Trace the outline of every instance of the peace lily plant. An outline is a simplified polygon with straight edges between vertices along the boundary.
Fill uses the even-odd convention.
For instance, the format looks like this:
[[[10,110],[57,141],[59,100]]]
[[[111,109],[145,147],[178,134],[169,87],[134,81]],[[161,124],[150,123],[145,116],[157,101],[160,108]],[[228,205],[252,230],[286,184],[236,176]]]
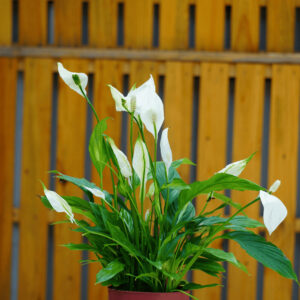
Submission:
[[[182,164],[194,164],[186,158],[173,161],[172,152],[168,139],[168,127],[162,131],[160,145],[158,145],[158,135],[164,121],[164,105],[155,90],[155,85],[152,77],[138,88],[133,87],[126,97],[113,86],[109,86],[117,111],[126,111],[130,119],[130,150],[128,156],[118,148],[112,138],[105,133],[107,126],[107,119],[100,120],[85,90],[89,79],[86,74],[69,72],[58,62],[59,75],[68,86],[86,99],[94,112],[97,122],[89,142],[90,157],[99,175],[99,186],[85,179],[71,177],[57,171],[53,171],[59,179],[72,183],[83,191],[88,200],[73,196],[61,195],[49,190],[43,184],[45,196],[40,197],[47,207],[66,214],[67,222],[73,223],[76,231],[87,238],[88,243],[76,244],[71,243],[64,245],[73,250],[87,250],[95,253],[97,259],[84,261],[82,263],[99,263],[99,271],[96,277],[96,282],[119,290],[161,292],[170,292],[179,291],[186,294],[190,290],[214,286],[218,284],[207,285],[186,281],[185,276],[189,270],[199,270],[212,276],[219,277],[225,271],[221,262],[228,262],[246,272],[246,267],[235,258],[235,254],[211,247],[213,242],[220,239],[228,239],[236,242],[253,258],[285,277],[299,282],[290,262],[279,248],[254,232],[257,227],[266,227],[270,235],[285,218],[288,210],[274,194],[281,183],[278,179],[269,190],[253,182],[239,177],[252,157],[230,164],[206,180],[187,183],[182,179],[178,170]],[[223,194],[224,190],[257,191],[257,198],[243,206]],[[264,209],[263,216],[264,225],[257,221],[246,216],[246,208],[260,201]],[[108,187],[103,186],[103,171],[106,167],[110,171],[111,193],[107,191]],[[232,207],[232,214],[229,218],[221,216],[226,205]],[[145,129],[153,135],[153,144],[147,145],[145,138]],[[133,143],[133,125],[138,128],[138,139]],[[157,161],[157,150],[160,146],[162,161]],[[201,213],[196,213],[193,203],[194,198]],[[145,206],[146,199],[151,204],[146,211]],[[150,149],[155,149],[152,157]]]

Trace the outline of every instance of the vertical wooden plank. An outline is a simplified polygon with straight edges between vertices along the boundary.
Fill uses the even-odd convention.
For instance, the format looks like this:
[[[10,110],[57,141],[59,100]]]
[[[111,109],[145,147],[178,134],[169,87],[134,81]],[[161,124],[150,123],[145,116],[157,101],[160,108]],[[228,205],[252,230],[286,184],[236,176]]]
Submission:
[[[248,157],[251,153],[257,152],[240,177],[260,183],[261,169],[262,143],[263,122],[265,66],[260,65],[238,64],[236,68],[236,78],[234,104],[234,125],[233,148],[233,162]],[[256,300],[257,262],[252,258],[234,242],[229,242],[229,251],[234,253],[239,260],[246,266],[249,272],[250,276],[230,264],[228,266],[228,299],[235,299],[240,297],[242,290],[244,300]],[[252,200],[257,196],[257,192],[232,192],[232,198],[237,202],[244,205]],[[259,203],[248,208],[246,212],[248,216],[255,219],[259,219]]]
[[[288,212],[287,217],[277,230],[271,236],[266,238],[271,241],[281,248],[288,258],[292,261],[294,256],[295,232],[295,215],[297,196],[297,167],[298,155],[297,151],[298,143],[299,107],[299,87],[300,71],[298,66],[280,65],[274,65],[272,71],[271,106],[270,129],[269,156],[269,186],[278,178],[282,179],[282,184],[276,194],[286,205]],[[283,278],[269,269],[265,269],[264,276],[264,299],[272,299],[276,300],[283,299],[291,299],[292,291],[292,281]]]
[[[1,165],[0,180],[1,189],[0,190],[0,273],[0,283],[1,297],[6,300],[10,299],[11,257],[12,233],[13,217],[12,213],[13,207],[14,175],[14,162],[15,126],[16,104],[16,95],[17,63],[16,59],[0,58],[0,94],[1,98],[0,105],[0,139],[1,143],[0,152],[0,161]]]
[[[90,46],[94,47],[115,47],[117,43],[117,0],[90,0],[89,21]]]
[[[146,49],[151,48],[152,44],[153,10],[153,5],[152,0],[145,0],[141,1],[131,0],[126,0],[124,4],[125,6],[125,19],[124,17],[125,25],[124,23],[125,35],[124,41],[125,43],[125,47],[139,49]]]
[[[196,32],[195,45],[197,50],[204,50],[219,51],[223,50],[224,46],[225,17],[225,5],[224,0],[213,0],[215,1],[207,0],[196,0]]]
[[[191,143],[192,121],[193,97],[193,63],[166,62],[165,85],[165,96],[164,100],[165,106],[165,128],[168,127],[169,129],[168,135],[173,154],[173,161],[185,157],[190,157],[191,153]],[[190,176],[190,170],[189,166],[182,166],[179,170],[180,174],[185,181],[189,182]]]
[[[36,196],[40,194],[42,189],[39,180],[42,180],[47,186],[49,177],[47,171],[50,165],[50,144],[51,130],[52,70],[53,62],[49,59],[33,59],[29,58],[25,60],[24,100],[23,133],[21,187],[20,226],[19,289],[21,298],[25,300],[44,299],[46,283],[47,247],[47,210]]]
[[[108,126],[106,134],[113,138],[116,144],[120,147],[121,131],[121,125],[122,113],[115,111],[115,103],[111,95],[109,88],[106,84],[111,84],[122,92],[122,62],[110,60],[99,60],[95,62],[94,99],[94,106],[100,118],[111,117],[112,119],[107,119]],[[88,296],[90,300],[99,299],[107,300],[108,298],[107,288],[103,287],[99,284],[95,285],[96,275],[100,269],[100,264],[94,263],[89,265],[89,287]],[[105,169],[104,174],[103,185],[105,190],[112,192],[112,187],[109,171]],[[92,181],[99,184],[99,177],[94,167],[92,170]],[[89,256],[93,259],[95,258],[94,254]]]
[[[85,99],[70,89],[60,78],[59,83],[58,106],[58,116],[57,163],[56,168],[63,173],[71,176],[80,177],[84,177],[86,120],[86,103]],[[68,224],[60,224],[55,227],[54,238],[55,251],[54,252],[54,283],[53,300],[59,300],[72,299],[79,300],[81,296],[80,292],[81,288],[81,267],[79,261],[81,258],[81,252],[77,251],[72,251],[59,245],[71,242],[76,243],[80,243],[82,239],[79,234],[70,230],[72,226]],[[76,72],[87,72],[87,61],[81,60],[71,60],[65,59],[62,62],[67,69]],[[81,191],[69,183],[57,182],[57,192],[61,195],[73,195],[82,196]],[[63,214],[57,215],[57,220],[66,219]]]
[[[47,0],[23,0],[19,2],[19,44],[24,45],[37,46],[46,44],[47,36]]]
[[[294,41],[295,19],[295,0],[274,0],[268,1],[267,10],[267,50],[277,52],[292,52],[294,49]]]
[[[0,17],[1,21],[0,32],[0,45],[3,46],[7,46],[11,44],[12,38],[12,1],[10,0],[4,0],[0,1]]]
[[[227,125],[228,101],[229,71],[229,65],[225,64],[203,63],[201,66],[201,76],[200,87],[201,85],[199,112],[199,118],[198,125],[199,131],[197,161],[198,162],[197,175],[197,180],[203,180],[207,179],[219,170],[223,168],[226,163],[226,147]],[[203,289],[194,291],[194,295],[201,300],[210,299],[220,300],[221,288],[215,287],[210,289]],[[220,283],[218,279],[196,270],[193,274],[193,281],[201,284]],[[199,198],[196,202],[197,213],[199,214],[203,205],[200,201],[204,198]],[[214,247],[221,248],[221,243],[214,243]]]
[[[82,28],[82,0],[55,0],[55,44],[59,46],[78,46],[81,44]]]
[[[239,51],[257,51],[259,44],[259,12],[260,14],[259,5],[260,0],[245,0],[241,1],[237,0],[233,0],[232,11],[232,50]]]
[[[189,11],[188,0],[164,0],[160,2],[160,16],[159,18],[161,27],[160,25],[159,41],[161,49],[188,49],[188,32],[189,20],[188,22],[189,15]]]

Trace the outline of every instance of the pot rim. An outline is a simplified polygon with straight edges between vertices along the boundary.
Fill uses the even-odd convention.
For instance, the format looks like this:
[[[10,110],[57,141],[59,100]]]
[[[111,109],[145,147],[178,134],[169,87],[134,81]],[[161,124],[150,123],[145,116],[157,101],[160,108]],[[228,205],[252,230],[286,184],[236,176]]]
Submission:
[[[129,293],[142,294],[150,294],[148,293],[153,294],[184,294],[180,292],[179,291],[173,292],[153,292],[147,291],[149,292],[135,291],[121,290],[110,287],[108,287],[108,289],[113,291],[125,293]],[[189,291],[185,291],[185,290],[182,292],[189,293],[191,292]]]

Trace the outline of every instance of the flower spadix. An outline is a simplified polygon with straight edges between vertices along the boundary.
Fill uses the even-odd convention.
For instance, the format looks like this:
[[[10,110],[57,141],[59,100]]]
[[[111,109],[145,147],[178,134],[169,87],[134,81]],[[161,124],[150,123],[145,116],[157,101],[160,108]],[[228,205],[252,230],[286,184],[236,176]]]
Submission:
[[[161,155],[164,163],[166,167],[167,173],[168,174],[170,166],[171,166],[172,162],[172,153],[169,142],[168,137],[168,128],[165,128],[162,133],[161,138],[160,145]]]
[[[45,195],[47,198],[53,209],[58,212],[65,212],[68,216],[71,222],[74,223],[75,223],[74,215],[70,206],[60,195],[53,191],[49,190],[44,186],[44,191]]]
[[[263,213],[263,217],[264,223],[270,235],[273,233],[273,232],[278,226],[285,218],[287,215],[287,210],[285,206],[279,198],[266,192],[261,190],[259,193],[259,196],[261,200],[264,209]]]
[[[57,63],[58,67],[58,72],[63,81],[72,89],[82,96],[84,96],[79,86],[81,86],[86,95],[86,89],[85,91],[88,81],[88,77],[85,73],[81,73],[71,72],[64,68],[62,64],[62,63],[59,62]]]
[[[148,154],[146,146],[142,140],[138,138],[134,148],[133,160],[132,163],[133,167],[139,178],[142,184],[146,184],[147,175],[150,165]]]
[[[275,193],[281,184],[281,181],[277,179],[271,186],[269,189],[270,194],[271,193]]]
[[[130,164],[128,160],[126,155],[115,145],[114,141],[110,138],[107,139],[113,151],[118,163],[120,170],[121,174],[126,178],[129,178],[131,175],[132,177],[132,169]]]
[[[224,173],[236,176],[239,176],[245,168],[250,160],[251,160],[254,154],[252,154],[252,155],[245,159],[231,163],[224,167],[222,170],[218,171],[218,173]]]

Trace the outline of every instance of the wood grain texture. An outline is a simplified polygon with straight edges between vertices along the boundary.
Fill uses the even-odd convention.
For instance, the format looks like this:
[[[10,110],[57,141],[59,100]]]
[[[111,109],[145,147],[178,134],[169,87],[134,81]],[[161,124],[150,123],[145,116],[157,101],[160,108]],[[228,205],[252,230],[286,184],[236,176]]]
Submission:
[[[0,105],[0,142],[1,140],[0,155],[1,168],[0,177],[0,183],[1,187],[0,192],[0,271],[0,282],[1,296],[5,300],[10,300],[11,258],[12,237],[13,215],[14,176],[14,163],[15,159],[14,155],[15,143],[16,90],[17,84],[17,63],[16,59],[0,58],[0,94],[1,98]]]
[[[199,108],[198,132],[197,157],[197,180],[204,180],[209,178],[216,172],[224,167],[226,163],[227,118],[228,109],[229,65],[225,64],[204,63],[200,66],[202,70],[201,74]],[[201,300],[208,299],[221,299],[221,287],[210,288],[194,291],[194,295]],[[220,283],[220,280],[208,275],[200,271],[195,271],[193,274],[193,281],[201,284]],[[204,206],[205,197],[200,197],[196,199],[196,209],[198,215]],[[214,242],[213,247],[222,248],[221,242]],[[214,202],[208,210],[219,205]]]
[[[294,40],[295,18],[295,0],[272,0],[267,3],[267,41],[267,51],[280,52],[292,52],[294,49]]]
[[[34,45],[38,46],[45,45],[47,40],[47,0],[23,0],[19,2],[19,44],[24,45],[29,45],[33,46]]]
[[[160,49],[188,49],[188,37],[189,15],[189,9],[188,0],[164,0],[160,2],[160,19],[159,17],[160,25],[160,36],[159,34],[160,42]]]
[[[125,0],[125,10],[124,19],[125,23],[124,26],[125,38],[124,36],[125,43],[125,47],[139,49],[147,49],[151,48],[152,44],[153,14],[153,1],[151,0],[135,1],[137,0]]]
[[[196,0],[196,35],[195,44],[197,50],[214,51],[219,51],[223,50],[224,46],[224,38],[225,26],[224,28],[225,20],[225,5],[224,0],[215,0],[213,1],[209,0]]]
[[[55,44],[58,46],[78,46],[81,44],[82,32],[82,0],[54,0],[55,14]]]
[[[85,159],[86,117],[86,109],[87,105],[85,99],[71,89],[59,78],[58,108],[57,141],[57,150],[56,169],[65,174],[79,178],[84,177]],[[53,276],[54,280],[53,300],[79,300],[81,293],[81,267],[79,262],[81,255],[81,251],[72,251],[60,245],[70,243],[81,243],[82,239],[79,234],[70,230],[73,227],[69,224],[61,224],[54,227],[54,272]],[[62,63],[67,69],[76,72],[87,72],[88,61],[81,60],[63,60]],[[70,183],[57,182],[56,189],[60,195],[69,195],[82,196],[82,192]],[[66,220],[65,214],[56,214],[56,220]]]
[[[256,152],[255,156],[249,163],[240,177],[246,178],[254,182],[261,183],[261,177],[262,140],[263,126],[264,92],[265,84],[264,74],[265,74],[264,66],[260,65],[255,65],[239,64],[237,68],[234,101],[234,121],[233,144],[233,161],[237,161],[245,158]],[[234,253],[237,257],[248,269],[249,275],[234,266],[229,264],[228,269],[228,299],[235,299],[239,297],[242,289],[244,300],[256,300],[257,262],[249,256],[246,252],[242,251],[238,244],[234,242],[229,242],[229,251]],[[252,200],[257,196],[257,192],[231,192],[232,198],[235,202],[244,205]],[[248,208],[246,212],[249,217],[258,220],[259,218],[259,203]],[[235,210],[236,209],[232,209],[232,214]]]
[[[234,0],[232,6],[232,50],[237,51],[246,51],[253,52],[258,51],[259,43],[259,33],[260,11],[259,0],[245,0],[241,1],[237,0]]]
[[[190,158],[191,152],[192,124],[193,94],[193,65],[189,63],[183,63],[170,62],[166,63],[165,86],[165,95],[164,99],[165,109],[165,120],[164,127],[169,129],[168,136],[173,154],[173,160],[175,160],[186,157]],[[188,183],[190,179],[190,166],[182,166],[179,170],[181,177]]]
[[[90,7],[89,14],[89,30],[90,46],[94,47],[98,47],[107,48],[116,47],[117,43],[117,0],[89,0]]]
[[[280,198],[286,206],[288,211],[287,217],[270,238],[267,234],[267,239],[276,244],[285,254],[293,262],[295,241],[295,214],[297,194],[298,135],[299,115],[299,90],[300,70],[298,66],[277,65],[273,66],[271,97],[270,141],[269,144],[269,170],[268,180],[270,185],[278,178],[283,182],[275,195]],[[292,292],[292,281],[283,278],[269,269],[265,269],[264,276],[264,298],[277,300],[282,299],[290,299]]]
[[[7,46],[11,44],[12,40],[12,1],[10,0],[3,0],[1,1],[0,2],[0,17],[1,21],[0,32],[0,46]]]
[[[49,174],[47,174],[50,164],[51,111],[52,103],[52,75],[51,66],[53,62],[51,59],[33,59],[27,58],[25,62],[24,94],[23,135],[22,155],[20,215],[20,245],[19,268],[19,290],[21,294],[21,298],[25,300],[44,299],[46,285],[47,257],[47,235],[48,223],[47,219],[48,211],[37,196],[43,194],[42,187],[39,180],[42,180],[48,187]]]

